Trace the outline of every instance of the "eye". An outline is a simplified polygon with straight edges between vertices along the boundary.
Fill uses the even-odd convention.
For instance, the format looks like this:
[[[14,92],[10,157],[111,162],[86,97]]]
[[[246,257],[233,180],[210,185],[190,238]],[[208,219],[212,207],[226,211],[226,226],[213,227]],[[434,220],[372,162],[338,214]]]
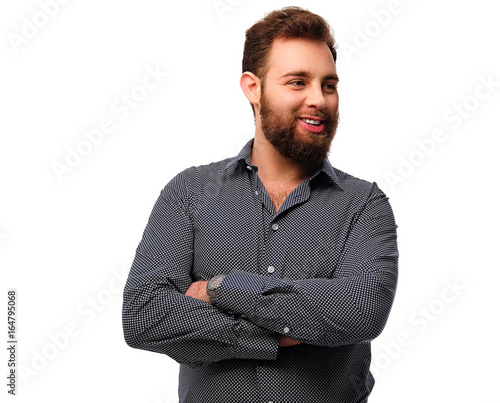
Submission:
[[[331,83],[325,83],[324,85],[325,91],[329,93],[333,93],[337,90],[337,86],[335,84]]]
[[[301,87],[305,85],[304,81],[300,80],[293,80],[295,81],[291,81],[289,84],[294,87]]]

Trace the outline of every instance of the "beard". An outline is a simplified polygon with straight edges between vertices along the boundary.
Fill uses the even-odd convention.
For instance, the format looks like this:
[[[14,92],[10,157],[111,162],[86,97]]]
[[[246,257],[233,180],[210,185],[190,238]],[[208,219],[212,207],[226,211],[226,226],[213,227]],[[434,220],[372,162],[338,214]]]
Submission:
[[[318,165],[326,159],[339,122],[339,116],[338,111],[335,116],[328,116],[321,112],[307,112],[308,115],[325,118],[325,127],[322,133],[300,133],[299,129],[304,132],[305,129],[297,127],[297,122],[298,116],[302,113],[292,114],[278,113],[271,105],[264,93],[263,93],[260,100],[260,113],[262,129],[266,138],[283,157],[290,158],[298,162],[310,165]]]

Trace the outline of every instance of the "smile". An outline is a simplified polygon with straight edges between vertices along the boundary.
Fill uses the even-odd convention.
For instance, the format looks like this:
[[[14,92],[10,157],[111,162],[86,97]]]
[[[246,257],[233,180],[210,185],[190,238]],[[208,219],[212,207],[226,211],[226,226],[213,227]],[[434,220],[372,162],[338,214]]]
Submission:
[[[318,126],[323,122],[319,120],[315,120],[302,118],[300,119],[307,123],[315,126]]]
[[[306,118],[299,118],[298,121],[300,125],[302,127],[310,132],[316,133],[320,133],[324,130],[325,126],[324,122],[323,120],[319,120]]]

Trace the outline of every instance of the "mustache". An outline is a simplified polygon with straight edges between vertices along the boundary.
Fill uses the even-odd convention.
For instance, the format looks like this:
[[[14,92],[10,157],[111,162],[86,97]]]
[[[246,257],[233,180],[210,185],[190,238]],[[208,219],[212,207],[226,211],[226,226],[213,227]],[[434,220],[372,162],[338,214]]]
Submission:
[[[297,113],[296,112],[296,117],[299,117],[303,115],[307,115],[313,117],[318,117],[325,120],[329,120],[333,117],[329,115],[317,110],[318,109],[313,109],[315,110],[304,110]]]

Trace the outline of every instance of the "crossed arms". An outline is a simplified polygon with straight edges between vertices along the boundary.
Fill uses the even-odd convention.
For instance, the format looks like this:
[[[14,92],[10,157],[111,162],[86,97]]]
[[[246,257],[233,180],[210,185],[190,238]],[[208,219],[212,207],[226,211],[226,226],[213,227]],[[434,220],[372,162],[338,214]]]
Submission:
[[[191,284],[185,294],[186,295],[206,302],[211,303],[210,299],[207,293],[206,288],[208,281],[196,281]],[[281,335],[279,343],[279,347],[288,347],[303,343],[292,339],[284,335]]]
[[[185,207],[187,202],[172,184],[183,180],[180,176],[163,189],[154,207],[140,243],[124,290],[123,321],[125,340],[132,347],[166,354],[180,363],[196,365],[227,359],[251,359],[274,360],[280,347],[302,343],[332,347],[368,341],[378,336],[385,325],[394,297],[397,280],[396,224],[386,196],[374,184],[351,223],[348,237],[333,278],[314,278],[295,280],[264,276],[234,268],[229,271],[218,291],[217,306],[210,304],[205,291],[206,281],[192,281],[194,231],[192,217]]]

